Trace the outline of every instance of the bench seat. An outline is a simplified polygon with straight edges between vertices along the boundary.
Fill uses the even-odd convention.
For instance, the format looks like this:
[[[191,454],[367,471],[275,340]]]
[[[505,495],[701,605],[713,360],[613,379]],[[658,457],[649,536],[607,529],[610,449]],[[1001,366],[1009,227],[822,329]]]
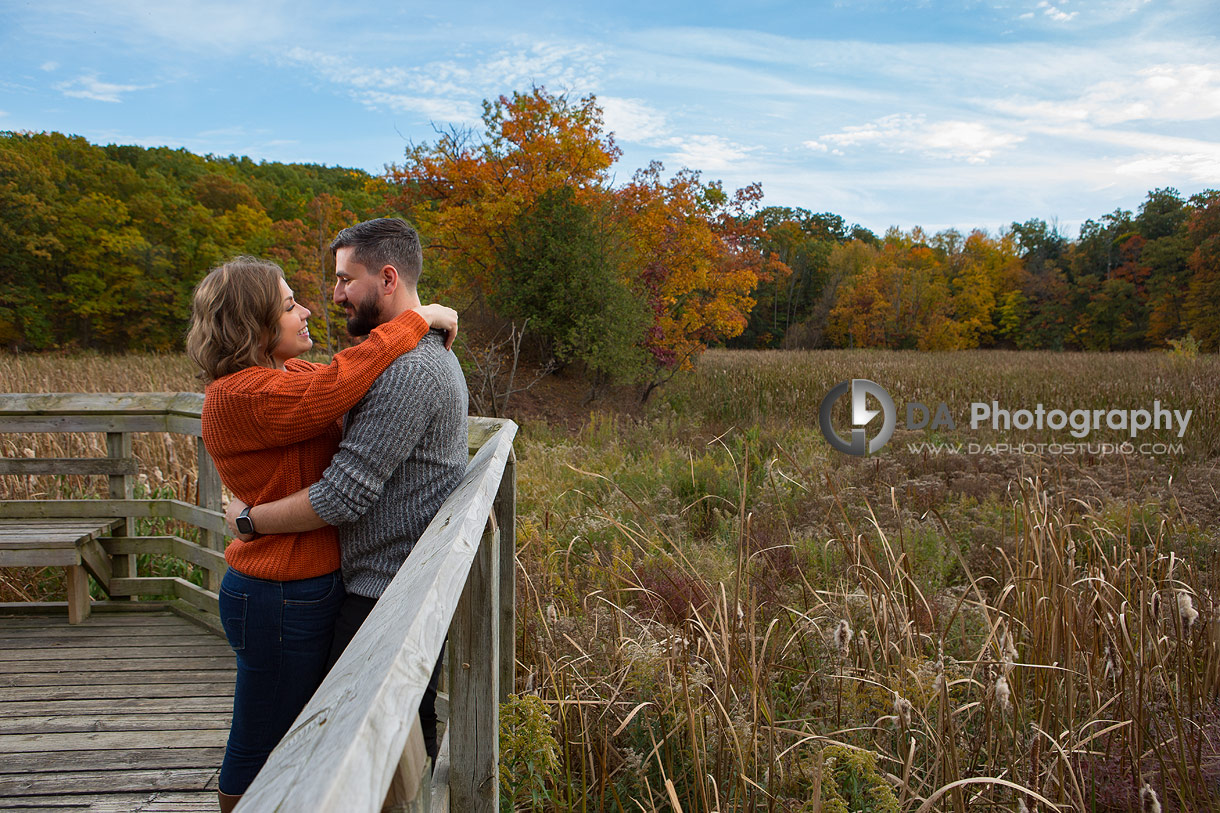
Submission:
[[[110,558],[97,539],[123,526],[124,518],[0,518],[0,567],[24,567],[61,566],[66,568],[69,615],[69,623],[78,624],[90,615],[88,573],[93,575],[108,590],[111,574]]]

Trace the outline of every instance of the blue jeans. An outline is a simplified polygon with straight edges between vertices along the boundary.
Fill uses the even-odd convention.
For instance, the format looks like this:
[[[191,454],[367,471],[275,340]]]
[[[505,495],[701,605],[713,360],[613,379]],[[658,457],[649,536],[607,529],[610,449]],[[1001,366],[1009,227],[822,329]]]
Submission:
[[[325,676],[335,620],[345,595],[340,571],[310,579],[282,582],[251,578],[229,567],[219,591],[220,616],[228,640],[236,655],[237,672],[232,723],[219,778],[219,788],[224,794],[242,795]]]

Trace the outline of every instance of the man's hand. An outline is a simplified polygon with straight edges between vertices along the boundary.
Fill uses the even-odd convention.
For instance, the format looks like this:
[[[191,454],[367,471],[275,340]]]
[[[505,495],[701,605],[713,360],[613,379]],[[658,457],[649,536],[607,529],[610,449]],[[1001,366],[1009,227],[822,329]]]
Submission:
[[[435,303],[427,305],[422,305],[412,308],[434,329],[445,330],[447,334],[445,348],[450,350],[455,340],[458,329],[458,314],[454,309]]]
[[[248,542],[256,537],[253,535],[244,535],[239,532],[236,525],[236,519],[247,506],[243,501],[235,497],[230,500],[225,516],[226,525],[231,536],[243,542]]]

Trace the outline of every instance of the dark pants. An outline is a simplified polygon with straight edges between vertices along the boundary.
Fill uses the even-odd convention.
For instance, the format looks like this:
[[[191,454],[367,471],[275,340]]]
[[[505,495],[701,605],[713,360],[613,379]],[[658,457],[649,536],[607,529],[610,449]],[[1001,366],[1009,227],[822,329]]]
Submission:
[[[335,624],[327,671],[333,667],[374,607],[377,599],[347,593],[341,604]],[[444,648],[435,665],[421,702],[419,713],[426,752],[435,765],[438,750],[437,735],[437,718],[435,704],[443,662]]]
[[[231,795],[244,794],[270,754],[319,685],[327,670],[327,654],[336,617],[345,594],[340,572],[310,579],[282,582],[251,578],[229,567],[219,590],[220,615],[227,638],[236,655],[237,671],[232,722],[219,779],[219,791]]]

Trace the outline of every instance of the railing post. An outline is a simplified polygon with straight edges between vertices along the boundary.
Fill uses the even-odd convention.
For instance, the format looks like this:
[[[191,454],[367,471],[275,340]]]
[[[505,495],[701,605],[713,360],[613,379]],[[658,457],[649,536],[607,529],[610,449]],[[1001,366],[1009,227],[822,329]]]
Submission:
[[[515,689],[515,531],[516,509],[516,478],[515,453],[510,449],[494,506],[495,516],[500,535],[499,542],[499,700],[502,704]]]
[[[109,458],[132,458],[132,443],[131,434],[124,432],[107,432],[107,453]],[[130,475],[109,475],[108,494],[111,499],[134,499],[134,486]],[[120,554],[112,557],[112,578],[133,578],[137,576],[137,560],[133,554]],[[127,517],[114,535],[129,537],[135,537],[135,518]],[[115,596],[114,600],[135,600],[129,596]]]
[[[500,605],[499,598],[499,532],[493,515],[480,542],[450,628],[450,702],[448,728],[450,751],[450,771],[449,778],[451,809],[465,813],[497,813],[499,808],[498,785],[498,728],[499,672],[498,666]]]
[[[223,513],[221,478],[215,465],[205,447],[202,437],[196,438],[198,467],[197,492],[198,506]],[[217,531],[202,530],[204,547],[223,553],[225,548],[225,536]],[[218,592],[223,574],[212,569],[208,569],[207,589],[212,592]]]

